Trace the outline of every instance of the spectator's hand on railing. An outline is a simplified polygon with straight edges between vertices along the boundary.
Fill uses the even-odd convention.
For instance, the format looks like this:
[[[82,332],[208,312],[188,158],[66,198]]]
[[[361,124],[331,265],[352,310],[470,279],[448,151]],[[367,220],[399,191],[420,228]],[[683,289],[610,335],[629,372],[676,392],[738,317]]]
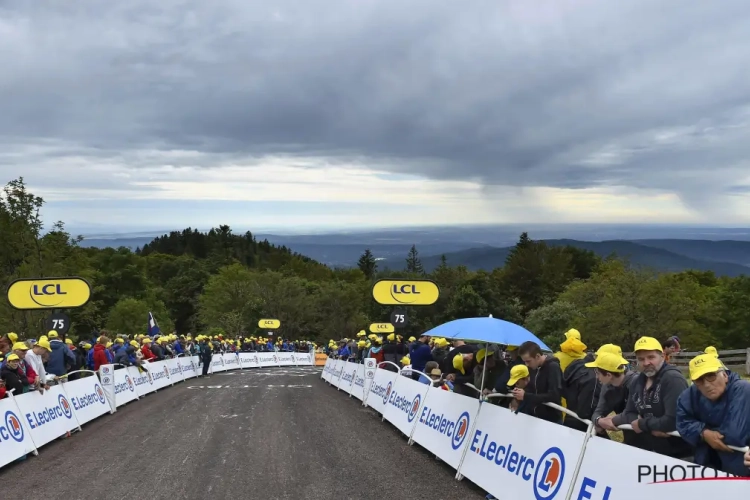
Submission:
[[[744,456],[744,465],[749,468],[750,468],[750,450],[747,450]]]
[[[598,428],[603,429],[601,430],[615,431],[619,430],[617,426],[613,423],[613,417],[603,417],[598,419],[596,423]]]
[[[702,439],[712,448],[715,450],[725,452],[731,452],[732,450],[723,442],[724,436],[717,431],[710,430],[705,428],[701,434]]]

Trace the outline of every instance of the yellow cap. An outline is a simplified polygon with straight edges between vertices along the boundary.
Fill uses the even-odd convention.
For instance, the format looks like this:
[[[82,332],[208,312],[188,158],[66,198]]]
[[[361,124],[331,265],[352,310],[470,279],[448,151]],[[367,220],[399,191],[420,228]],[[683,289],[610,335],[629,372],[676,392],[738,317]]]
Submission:
[[[529,371],[527,365],[516,365],[512,367],[510,373],[510,377],[508,382],[508,386],[513,386],[520,380],[524,378],[529,377]]]
[[[580,332],[576,329],[569,329],[565,334],[566,339],[569,339],[574,338],[578,340],[581,340],[581,336]]]
[[[604,353],[614,354],[618,356],[622,357],[622,351],[621,347],[614,344],[603,344],[598,350],[596,354],[598,356]]]
[[[50,339],[57,338],[59,337],[58,332],[54,330],[50,330],[47,335]]]
[[[51,347],[49,341],[45,339],[41,339],[43,340],[39,340],[35,345],[35,347],[37,346],[42,347],[46,349],[51,352]]]
[[[710,354],[701,354],[692,359],[689,364],[690,379],[694,381],[707,374],[717,372],[725,369],[723,363],[716,357]]]
[[[476,358],[478,363],[481,363],[487,354],[486,353],[486,349],[480,349],[476,354]],[[492,356],[494,353],[494,351],[490,351],[488,356]]]
[[[517,350],[518,348],[518,346],[512,346],[508,345],[507,347],[506,345],[506,352],[512,352]]]
[[[117,338],[116,338],[115,342],[117,343],[124,344],[124,339],[119,337]]]
[[[637,340],[634,347],[634,351],[656,351],[663,352],[663,349],[659,341],[652,337],[647,337],[643,336]]]
[[[408,356],[404,356],[401,360],[401,364],[405,366],[411,364],[411,361],[409,357]]]
[[[465,372],[463,364],[463,355],[461,354],[457,354],[453,359],[453,365],[454,369],[458,370],[463,374],[465,375]]]
[[[25,343],[21,342],[17,342],[13,344],[12,349],[13,350],[28,350],[29,348]]]
[[[388,341],[394,341],[395,339],[395,334],[392,333],[388,335],[387,338]]]
[[[413,336],[412,336],[408,338],[408,341],[411,342],[415,342],[416,340],[417,339]]]
[[[68,345],[73,345],[73,343],[71,339],[67,338],[66,337],[65,342]]]
[[[9,361],[20,360],[19,356],[15,354],[11,354],[6,357],[6,361]]]
[[[142,339],[142,341],[143,344],[150,343],[152,342],[150,338],[146,338]]]
[[[706,348],[704,352],[706,354],[710,354],[717,358],[720,357],[716,348],[712,346],[710,346]]]
[[[606,371],[620,373],[625,372],[625,365],[629,365],[629,362],[621,356],[610,352],[603,352],[599,354],[593,362],[587,363],[584,365],[589,368],[598,368]]]
[[[89,343],[85,343],[83,346],[84,349],[88,350],[92,348],[92,345]]]
[[[18,335],[14,332],[9,332],[7,335],[8,339],[13,343],[16,343],[18,340]]]
[[[105,348],[109,348],[112,347],[113,343],[112,342],[108,342],[105,346]]]

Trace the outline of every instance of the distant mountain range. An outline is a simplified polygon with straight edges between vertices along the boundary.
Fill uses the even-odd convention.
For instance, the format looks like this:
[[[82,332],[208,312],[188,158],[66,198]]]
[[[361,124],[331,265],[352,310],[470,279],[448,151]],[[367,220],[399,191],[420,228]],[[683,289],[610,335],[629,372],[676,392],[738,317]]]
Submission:
[[[381,262],[381,268],[402,269],[408,252],[412,244],[416,245],[425,269],[430,271],[440,264],[441,255],[445,255],[449,265],[463,265],[472,270],[484,269],[489,270],[502,266],[521,229],[515,228],[495,231],[484,228],[426,228],[310,235],[290,235],[256,234],[258,240],[268,239],[271,243],[285,245],[294,251],[334,267],[353,267],[364,250],[368,247]],[[676,239],[605,239],[601,241],[587,241],[571,239],[544,239],[548,244],[557,246],[568,245],[591,251],[602,257],[614,254],[629,260],[632,264],[667,271],[680,271],[689,269],[708,270],[726,276],[750,275],[750,241],[693,239]],[[127,247],[133,250],[152,241],[154,235],[141,234],[105,235],[84,239],[82,246],[103,247]],[[747,231],[726,230],[724,234],[711,234],[706,236],[735,236],[744,240],[748,237]],[[590,233],[590,237],[613,235],[614,231]],[[542,236],[555,233],[539,230]],[[573,234],[586,236],[580,229]],[[540,238],[534,233],[530,233],[531,238]],[[690,235],[707,234],[696,231]]]
[[[674,240],[639,240],[635,241],[615,240],[596,242],[562,239],[558,240],[544,240],[551,246],[570,246],[591,251],[603,258],[613,254],[626,259],[633,265],[667,271],[677,272],[690,269],[705,271],[712,271],[719,275],[734,277],[743,274],[750,275],[750,242],[742,241]],[[490,270],[503,265],[512,247],[481,247],[444,254],[450,266],[462,265],[472,270]],[[426,270],[432,270],[440,264],[441,255],[421,257],[422,263]]]

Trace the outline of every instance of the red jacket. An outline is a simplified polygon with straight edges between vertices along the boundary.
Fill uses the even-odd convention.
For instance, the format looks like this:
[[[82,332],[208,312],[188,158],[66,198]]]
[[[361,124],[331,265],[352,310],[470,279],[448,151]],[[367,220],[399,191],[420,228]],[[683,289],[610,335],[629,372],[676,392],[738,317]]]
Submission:
[[[143,358],[146,360],[151,360],[156,358],[156,357],[151,351],[148,345],[149,344],[144,344],[141,348],[141,353],[143,354]]]
[[[106,352],[106,347],[103,345],[98,343],[93,346],[94,351],[93,355],[94,371],[98,371],[101,366],[109,363],[109,361]]]

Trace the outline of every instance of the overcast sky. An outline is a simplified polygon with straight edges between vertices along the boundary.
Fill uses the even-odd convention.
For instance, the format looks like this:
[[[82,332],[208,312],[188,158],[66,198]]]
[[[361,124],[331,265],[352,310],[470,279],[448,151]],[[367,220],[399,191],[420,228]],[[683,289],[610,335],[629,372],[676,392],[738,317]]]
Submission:
[[[223,224],[259,229],[505,222],[649,222],[745,224],[750,222],[750,8],[748,0],[699,1],[671,0],[493,0],[489,1],[405,0],[210,0],[118,1],[0,0],[0,171],[4,182],[23,175],[34,192],[48,200],[44,215],[77,226],[168,229]]]

